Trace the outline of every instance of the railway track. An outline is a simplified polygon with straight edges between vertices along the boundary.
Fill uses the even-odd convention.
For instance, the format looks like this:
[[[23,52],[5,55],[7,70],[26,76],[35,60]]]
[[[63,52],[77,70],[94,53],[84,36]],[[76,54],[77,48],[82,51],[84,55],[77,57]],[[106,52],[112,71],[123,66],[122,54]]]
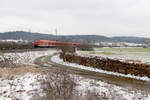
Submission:
[[[139,80],[131,78],[119,76],[104,74],[106,73],[100,73],[87,70],[79,69],[81,68],[76,68],[69,66],[59,64],[52,61],[51,62],[51,58],[55,55],[57,55],[57,53],[55,53],[55,54],[47,56],[43,56],[39,58],[38,57],[35,61],[35,64],[37,64],[43,67],[54,69],[61,69],[66,70],[70,73],[73,74],[77,74],[83,76],[87,78],[98,80],[109,83],[110,84],[115,84],[115,85],[130,89],[135,90],[139,90],[144,91],[149,94],[150,94],[150,82],[142,80]]]

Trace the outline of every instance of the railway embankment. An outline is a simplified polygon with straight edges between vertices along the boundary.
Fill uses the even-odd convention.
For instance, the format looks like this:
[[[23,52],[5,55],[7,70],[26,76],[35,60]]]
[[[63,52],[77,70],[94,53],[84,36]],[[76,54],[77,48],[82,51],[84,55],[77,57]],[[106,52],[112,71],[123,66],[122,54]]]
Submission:
[[[64,61],[72,63],[76,63],[80,65],[83,65],[89,67],[100,69],[107,71],[116,72],[123,74],[129,74],[137,76],[142,76],[140,77],[146,76],[150,78],[150,64],[139,63],[131,62],[133,63],[129,62],[122,61],[115,59],[106,58],[98,56],[86,56],[75,54],[67,53],[65,54],[61,53],[60,56]]]

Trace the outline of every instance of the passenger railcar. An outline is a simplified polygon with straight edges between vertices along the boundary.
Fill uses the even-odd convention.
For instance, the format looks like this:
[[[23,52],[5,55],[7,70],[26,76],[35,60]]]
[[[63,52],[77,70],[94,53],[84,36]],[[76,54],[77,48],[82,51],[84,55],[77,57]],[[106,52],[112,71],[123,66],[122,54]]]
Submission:
[[[56,47],[64,45],[68,45],[77,46],[75,47],[82,45],[79,43],[66,42],[56,41],[42,40],[34,40],[33,44],[35,48],[36,47]]]

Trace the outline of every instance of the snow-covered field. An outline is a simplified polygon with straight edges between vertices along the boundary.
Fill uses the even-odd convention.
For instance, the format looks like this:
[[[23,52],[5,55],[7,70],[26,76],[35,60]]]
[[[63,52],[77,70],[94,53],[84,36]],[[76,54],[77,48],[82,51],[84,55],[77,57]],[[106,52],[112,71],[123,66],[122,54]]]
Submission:
[[[78,55],[79,53],[83,55],[88,55],[86,54],[90,55],[99,56],[106,57],[114,59],[118,59],[126,61],[131,60],[129,61],[135,60],[142,63],[146,63],[150,64],[150,49],[148,48],[97,48],[99,49],[95,49],[95,51],[78,51]]]
[[[18,69],[18,68],[11,69],[11,65],[10,68],[0,68],[0,100],[28,100],[32,98],[32,97],[37,95],[42,97],[46,94],[44,93],[43,93],[41,88],[39,87],[41,86],[39,80],[43,80],[45,76],[46,75],[42,75],[39,73],[25,72],[33,67],[30,66],[28,70],[28,68],[24,69],[23,68]],[[46,51],[32,51],[20,53],[6,53],[2,56],[0,56],[1,61],[2,60],[6,60],[3,57],[10,59],[16,64],[34,65],[34,60],[39,57],[42,56],[49,55],[54,53],[57,52],[53,50],[50,50]],[[20,71],[22,70],[26,70],[23,74],[20,72],[21,74],[16,74],[19,70]],[[12,75],[12,71],[13,69],[14,73]],[[16,73],[15,72],[16,70]]]
[[[61,75],[55,75],[56,72],[45,71],[45,69],[33,67],[30,66],[34,64],[34,60],[39,57],[41,56],[48,55],[55,53],[57,51],[51,50],[47,51],[39,51],[19,53],[8,53],[3,55],[13,60],[15,62],[13,63],[22,64],[30,65],[29,66],[13,69],[15,68],[0,68],[0,100],[50,100],[46,98],[47,94],[51,94],[49,97],[56,96],[52,94],[51,93],[53,89],[54,90],[58,90],[57,93],[59,93],[61,88],[63,87],[55,88],[62,85],[60,85],[61,82],[64,83],[62,80],[64,78],[66,83],[66,78]],[[86,78],[76,75],[70,75],[74,80],[76,84],[76,85],[73,90],[74,90],[73,97],[71,100],[95,100],[93,99],[86,99],[88,98],[92,95],[93,96],[97,95],[96,96],[101,99],[112,100],[112,99],[119,100],[138,100],[140,99],[145,100],[149,100],[150,96],[145,93],[137,90],[137,91],[130,90],[111,84],[106,83],[101,81],[96,81],[92,79]],[[55,56],[51,59],[54,61],[65,65],[72,65],[64,62],[57,56]],[[64,89],[70,89],[69,85]],[[83,66],[79,66],[80,67],[78,68],[83,68]],[[78,65],[74,64],[73,65],[74,66],[78,66]],[[70,81],[68,81],[68,84],[70,84]],[[40,72],[43,70],[43,73]],[[39,69],[38,70],[38,71],[35,70]],[[53,91],[55,93],[56,91]]]
[[[43,56],[50,55],[56,52],[55,50],[48,50],[46,51],[32,51],[20,53],[5,53],[4,56],[6,58],[12,59],[13,62],[17,64],[33,65],[34,65],[34,60],[39,57]]]
[[[45,93],[42,92],[41,86],[39,81],[37,81],[41,79],[45,76],[43,76],[39,74],[27,73],[23,75],[16,75],[9,79],[8,79],[4,77],[0,78],[0,100],[28,100],[34,96],[36,94],[40,95],[41,96],[45,96]]]
[[[118,86],[112,85],[114,84],[109,84],[101,81],[97,81],[90,79],[81,78],[81,79],[77,81],[78,85],[76,88],[76,89],[80,95],[82,95],[84,99],[84,96],[88,96],[90,92],[91,93],[92,93],[98,96],[100,96],[101,99],[105,99],[104,98],[107,100],[142,100],[140,99],[145,100],[149,100],[150,98],[150,96],[147,94],[141,91],[139,91],[129,90]]]
[[[122,52],[121,54],[117,54],[107,55],[102,54],[98,56],[109,57],[107,58],[117,59],[115,58],[120,59],[122,59],[126,61],[129,60],[135,60],[141,62],[150,64],[150,54],[149,54],[146,52],[141,53],[139,52],[133,52],[135,53],[131,52],[133,53],[127,52]],[[94,54],[92,55],[96,55],[98,54]]]
[[[29,67],[25,67],[17,68],[9,73],[10,74],[3,75],[0,79],[0,100],[48,100],[51,98],[55,98],[55,96],[60,96],[60,92],[64,92],[73,88],[72,84],[69,84],[72,82],[72,78],[70,78],[69,74],[61,71],[56,70],[52,70],[48,69],[46,70],[40,67],[35,67],[31,66]],[[20,70],[21,72],[21,74],[17,74],[19,73],[15,74],[16,70]],[[57,99],[50,99],[53,100],[59,100]],[[5,69],[5,70],[9,71],[6,69]],[[64,87],[65,85],[65,89]],[[24,70],[26,71],[23,71]]]
[[[80,84],[77,89],[81,94],[86,94],[87,91],[95,91],[97,95],[98,94],[102,96],[103,95],[105,95],[107,97],[115,96],[115,100],[122,100],[124,98],[126,100],[137,100],[141,98],[143,99],[141,100],[149,100],[150,98],[150,96],[142,93],[142,91],[137,91],[139,92],[131,90],[130,90],[117,86],[111,84],[105,83],[101,81],[97,81],[97,82],[91,79],[87,79],[83,78],[79,81],[78,80],[78,84]],[[135,78],[139,79],[144,80],[150,81],[150,79],[146,77],[138,77],[130,75],[125,75],[117,73],[110,72],[101,70],[100,69],[96,69],[89,67],[84,66],[73,63],[62,62],[64,61],[58,57],[60,56],[58,55],[51,57],[51,59],[52,61],[60,64],[69,66],[79,68],[86,70],[87,70],[103,73],[116,75],[121,76]],[[93,83],[94,82],[96,83]]]

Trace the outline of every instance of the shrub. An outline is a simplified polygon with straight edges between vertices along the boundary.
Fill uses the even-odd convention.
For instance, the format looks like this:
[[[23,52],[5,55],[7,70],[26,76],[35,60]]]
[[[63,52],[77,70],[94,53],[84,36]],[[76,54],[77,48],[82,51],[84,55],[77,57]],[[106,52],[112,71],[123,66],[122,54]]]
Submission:
[[[63,54],[68,53],[74,53],[75,51],[75,47],[74,47],[70,45],[62,45],[57,48],[61,50]]]
[[[79,50],[88,51],[93,51],[93,45],[92,45],[88,43],[83,43],[82,45],[78,47]]]
[[[22,43],[8,42],[2,42],[1,40],[0,45],[0,50],[8,50],[21,49],[32,49],[33,47],[32,43],[31,42],[27,43]]]

